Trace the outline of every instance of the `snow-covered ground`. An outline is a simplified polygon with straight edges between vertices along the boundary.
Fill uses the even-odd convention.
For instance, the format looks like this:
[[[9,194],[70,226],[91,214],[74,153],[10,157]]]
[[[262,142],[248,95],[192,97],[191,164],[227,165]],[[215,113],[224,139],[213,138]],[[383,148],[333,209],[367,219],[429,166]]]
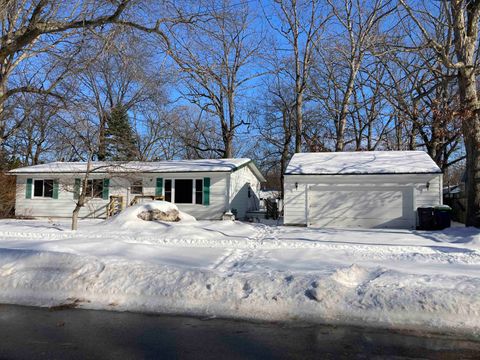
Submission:
[[[69,231],[69,221],[25,220],[0,220],[0,302],[42,306],[70,304],[87,308],[155,312],[267,320],[294,320],[461,333],[480,337],[480,233],[477,229],[453,228],[437,232],[395,230],[350,230],[280,227],[225,221],[196,221],[184,214],[178,223],[147,222],[135,218],[140,208],[130,208],[118,217],[107,221],[81,220],[78,232]]]

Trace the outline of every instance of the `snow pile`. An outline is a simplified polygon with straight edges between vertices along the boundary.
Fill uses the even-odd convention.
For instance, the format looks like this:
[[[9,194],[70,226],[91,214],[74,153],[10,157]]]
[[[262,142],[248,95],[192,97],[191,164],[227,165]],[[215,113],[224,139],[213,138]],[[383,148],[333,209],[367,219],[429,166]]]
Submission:
[[[0,221],[0,302],[41,306],[69,305],[95,309],[167,313],[279,321],[288,320],[450,332],[480,337],[480,250],[472,244],[478,240],[479,231],[470,229],[452,229],[436,232],[421,232],[401,230],[351,230],[274,227],[236,222],[193,221],[167,222],[139,220],[137,214],[148,209],[174,210],[170,203],[156,202],[130,208],[124,213],[103,223],[80,223],[80,230],[76,232],[66,230],[68,223],[54,225],[37,221]]]
[[[106,221],[102,225],[107,225],[111,227],[120,227],[123,229],[128,229],[143,228],[149,226],[149,222],[155,223],[166,226],[168,222],[193,222],[197,220],[194,217],[181,211],[179,211],[176,205],[165,201],[153,201],[142,204],[136,205],[129,207]],[[154,216],[165,219],[162,221],[152,218]],[[146,218],[150,216],[150,220]]]
[[[480,230],[474,227],[469,227],[458,226],[454,227],[448,228],[440,232],[432,232],[429,236],[436,241],[454,244],[461,244],[468,247],[473,248],[480,249]]]

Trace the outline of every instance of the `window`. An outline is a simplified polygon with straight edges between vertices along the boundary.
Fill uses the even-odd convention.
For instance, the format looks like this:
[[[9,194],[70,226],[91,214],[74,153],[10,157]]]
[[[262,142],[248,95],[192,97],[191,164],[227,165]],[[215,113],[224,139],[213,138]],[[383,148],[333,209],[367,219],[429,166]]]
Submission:
[[[201,179],[197,179],[195,182],[195,203],[198,204],[203,204],[203,180]]]
[[[142,195],[143,193],[143,181],[141,180],[134,180],[131,186],[131,194],[138,195]]]
[[[103,179],[93,179],[87,181],[87,186],[86,195],[87,197],[96,198],[102,198],[103,190]]]
[[[179,204],[203,204],[203,179],[166,179],[164,183],[164,193],[165,201],[173,202]]]
[[[34,180],[34,197],[40,197],[53,198],[53,185],[54,181],[50,179],[46,180]]]
[[[166,180],[165,181],[165,197],[164,195],[165,201],[172,202],[172,180],[168,179]]]

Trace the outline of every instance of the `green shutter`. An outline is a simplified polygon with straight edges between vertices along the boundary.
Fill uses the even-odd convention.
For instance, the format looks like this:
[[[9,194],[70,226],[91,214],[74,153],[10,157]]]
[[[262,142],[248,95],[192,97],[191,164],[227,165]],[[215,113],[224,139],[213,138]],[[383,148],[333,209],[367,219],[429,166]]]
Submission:
[[[206,205],[210,205],[210,179],[209,177],[205,177],[203,180],[203,204]]]
[[[110,179],[106,178],[104,179],[103,180],[103,189],[102,196],[103,200],[108,200],[109,198],[109,187]]]
[[[80,193],[81,184],[81,180],[80,178],[76,178],[75,180],[74,191],[74,199],[77,200],[79,199]]]
[[[32,189],[33,179],[29,178],[28,178],[26,182],[26,199],[31,199],[32,197]]]
[[[59,193],[59,183],[58,179],[54,179],[53,182],[53,199],[58,199]]]
[[[157,178],[156,181],[156,185],[155,196],[162,196],[163,194],[163,178]]]

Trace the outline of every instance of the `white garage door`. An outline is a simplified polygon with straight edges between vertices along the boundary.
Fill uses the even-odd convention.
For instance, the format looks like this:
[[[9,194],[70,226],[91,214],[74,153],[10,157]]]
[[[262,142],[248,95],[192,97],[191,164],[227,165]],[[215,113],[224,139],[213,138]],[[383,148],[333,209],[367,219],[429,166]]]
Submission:
[[[408,187],[398,187],[360,186],[355,187],[349,186],[310,186],[308,190],[308,222],[309,226],[326,227],[349,227],[372,228],[413,228],[415,224],[413,205],[413,189]]]

